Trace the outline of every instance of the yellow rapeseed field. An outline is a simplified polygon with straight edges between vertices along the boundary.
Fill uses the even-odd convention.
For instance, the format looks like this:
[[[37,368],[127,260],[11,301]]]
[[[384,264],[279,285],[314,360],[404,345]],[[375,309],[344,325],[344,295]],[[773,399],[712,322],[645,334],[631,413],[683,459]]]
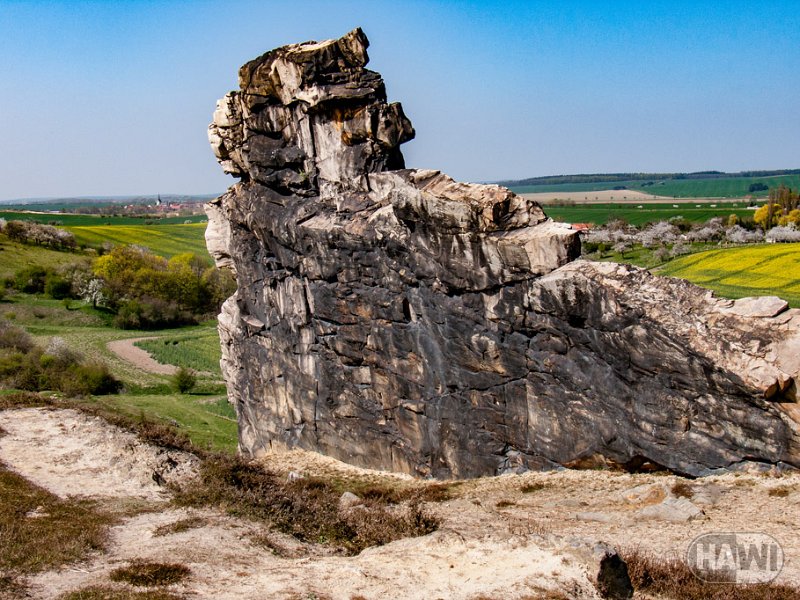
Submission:
[[[147,247],[154,253],[169,257],[173,255],[185,252],[193,252],[201,256],[208,257],[204,237],[206,223],[192,223],[190,224],[129,225],[107,225],[74,226],[64,227],[74,234],[78,243],[93,246],[98,246],[106,242],[123,245],[128,244],[135,244]]]
[[[685,256],[671,261],[656,271],[660,275],[684,278],[696,284],[713,290],[722,296],[732,298],[761,295],[774,295],[782,297],[794,307],[800,307],[800,242],[789,244],[769,244],[720,249],[707,251]]]

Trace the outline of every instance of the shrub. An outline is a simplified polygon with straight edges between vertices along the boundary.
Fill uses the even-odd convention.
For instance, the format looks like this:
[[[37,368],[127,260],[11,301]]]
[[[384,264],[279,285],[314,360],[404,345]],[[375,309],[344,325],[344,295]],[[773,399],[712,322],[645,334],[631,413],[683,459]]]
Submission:
[[[26,293],[43,293],[45,290],[45,285],[48,272],[45,268],[37,265],[31,265],[16,272],[14,278],[14,287],[19,291]]]
[[[161,586],[177,583],[187,578],[191,572],[189,568],[182,564],[166,563],[159,563],[144,561],[133,561],[126,567],[121,567],[112,571],[109,576],[112,581],[125,582],[137,586]]]
[[[13,325],[4,320],[0,320],[0,348],[5,348],[14,349],[24,353],[29,352],[34,346],[33,340],[27,332],[21,328]]]
[[[44,290],[45,294],[55,299],[65,299],[72,296],[72,287],[69,281],[53,273],[46,275]]]
[[[71,396],[101,395],[112,394],[119,392],[123,384],[113,376],[106,365],[98,362],[88,362],[75,365],[60,378],[58,389]]]
[[[181,366],[174,375],[172,383],[174,388],[181,393],[186,393],[193,389],[196,384],[196,377],[192,371]]]
[[[155,298],[144,297],[139,299],[130,300],[123,305],[114,319],[114,325],[122,329],[153,329],[197,323],[193,315],[187,311],[181,309],[178,304]]]
[[[26,332],[0,320],[0,382],[12,387],[28,391],[36,391],[45,389],[58,390],[72,396],[83,396],[93,394],[108,394],[118,392],[123,385],[114,377],[104,363],[84,360],[82,356],[67,346],[63,339],[56,337],[52,338],[46,350],[36,347]]]

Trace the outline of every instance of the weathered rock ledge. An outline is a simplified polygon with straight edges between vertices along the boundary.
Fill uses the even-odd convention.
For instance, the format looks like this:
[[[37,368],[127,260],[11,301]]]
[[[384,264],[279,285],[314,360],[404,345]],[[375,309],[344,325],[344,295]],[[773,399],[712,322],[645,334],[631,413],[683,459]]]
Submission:
[[[388,103],[381,75],[367,69],[367,39],[358,28],[340,39],[286,46],[267,53],[240,68],[240,88],[219,101],[208,135],[222,168],[242,180],[209,206],[208,248],[219,264],[235,269],[239,289],[225,304],[219,319],[227,391],[238,412],[241,451],[252,454],[293,447],[315,450],[358,465],[439,477],[470,477],[521,469],[615,464],[634,469],[653,464],[693,476],[754,463],[800,467],[800,421],[796,381],[800,373],[800,312],[771,300],[727,302],[681,280],[658,278],[639,268],[578,260],[580,245],[576,232],[547,218],[540,206],[498,186],[458,183],[437,171],[405,169],[399,146],[415,134],[399,103]]]

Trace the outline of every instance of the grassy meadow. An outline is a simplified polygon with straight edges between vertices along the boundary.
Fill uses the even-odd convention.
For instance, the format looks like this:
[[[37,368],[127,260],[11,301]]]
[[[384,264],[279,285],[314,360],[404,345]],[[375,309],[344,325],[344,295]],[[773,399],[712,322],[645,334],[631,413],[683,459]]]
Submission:
[[[764,295],[777,295],[788,301],[792,307],[800,308],[800,242],[791,244],[769,244],[710,250],[674,259],[654,271],[658,274],[686,279],[696,284],[713,290],[719,295],[730,298]]]
[[[109,410],[131,417],[142,417],[175,425],[188,436],[196,445],[234,452],[237,444],[237,428],[234,409],[228,402],[218,363],[219,345],[215,320],[197,326],[157,331],[120,330],[111,326],[109,315],[79,302],[68,309],[59,301],[33,295],[15,294],[0,302],[0,316],[29,332],[39,345],[46,347],[54,337],[63,339],[69,347],[90,358],[104,361],[114,375],[125,384],[121,394],[92,397],[91,401]],[[173,390],[170,376],[150,373],[140,369],[110,351],[107,345],[110,341],[149,336],[153,345],[165,347],[164,341],[180,340],[178,348],[193,348],[188,352],[183,352],[181,360],[154,353],[156,360],[170,358],[166,362],[198,371],[198,382],[190,394],[180,394]],[[200,363],[196,357],[204,357]]]
[[[587,192],[609,190],[622,187],[655,196],[682,198],[742,198],[749,195],[766,198],[768,191],[749,192],[749,186],[755,183],[761,183],[769,187],[776,187],[783,184],[794,189],[800,188],[800,175],[781,175],[766,177],[738,177],[707,179],[680,179],[654,180],[650,186],[648,181],[618,181],[583,183],[565,183],[546,185],[531,185],[515,186],[510,189],[517,193],[530,193]],[[620,190],[620,196],[624,195],[624,190]]]

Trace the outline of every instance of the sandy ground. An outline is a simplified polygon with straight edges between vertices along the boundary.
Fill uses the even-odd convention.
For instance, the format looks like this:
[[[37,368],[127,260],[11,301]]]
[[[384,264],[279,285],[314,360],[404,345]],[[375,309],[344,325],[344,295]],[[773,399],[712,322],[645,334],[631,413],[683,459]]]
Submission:
[[[197,460],[193,455],[172,450],[166,450],[143,443],[134,435],[112,426],[98,417],[93,417],[71,410],[54,411],[32,408],[12,411],[0,411],[0,426],[6,433],[0,437],[0,461],[38,485],[59,496],[84,496],[96,498],[138,498],[157,501],[169,498],[159,482],[176,481],[193,476]]]
[[[562,471],[487,478],[460,483],[453,500],[428,506],[443,522],[438,532],[419,538],[403,540],[350,557],[337,556],[319,546],[304,545],[256,524],[209,510],[193,511],[173,509],[164,503],[165,494],[151,477],[164,451],[147,445],[101,420],[72,411],[25,409],[0,412],[0,426],[8,433],[0,438],[0,462],[57,494],[102,498],[126,496],[150,501],[150,509],[127,518],[112,529],[109,550],[83,563],[35,576],[28,581],[33,598],[55,598],[67,591],[95,584],[109,585],[108,572],[136,558],[187,564],[193,573],[187,582],[170,589],[189,598],[422,598],[520,598],[545,589],[557,589],[570,598],[596,598],[592,552],[597,541],[669,555],[683,555],[690,540],[703,532],[758,531],[770,533],[782,543],[787,560],[780,579],[800,585],[800,476],[730,475],[688,482],[694,490],[693,502],[705,512],[690,523],[643,519],[637,511],[661,501],[677,479],[671,476],[618,474],[596,471]],[[397,476],[354,468],[314,453],[294,452],[264,457],[265,464],[279,472],[299,471],[306,474],[392,478]],[[154,536],[155,528],[189,516],[202,517],[204,526],[171,535]],[[172,455],[175,476],[191,476],[192,458]],[[789,490],[785,497],[768,494],[771,489]],[[256,536],[266,536],[270,543],[259,542]]]
[[[144,371],[155,374],[172,375],[177,371],[177,367],[173,365],[162,364],[157,361],[146,351],[134,345],[136,342],[153,339],[158,339],[151,337],[134,338],[119,340],[108,342],[107,347],[109,350],[124,360],[128,361],[136,367]]]
[[[724,198],[675,198],[668,196],[658,196],[641,192],[637,190],[604,190],[600,191],[563,192],[551,192],[525,193],[519,195],[543,203],[558,201],[572,201],[583,204],[618,202],[637,203],[643,204],[654,203],[662,204],[666,203],[679,204],[705,204],[710,202],[721,204],[731,202],[741,203],[744,199]]]

